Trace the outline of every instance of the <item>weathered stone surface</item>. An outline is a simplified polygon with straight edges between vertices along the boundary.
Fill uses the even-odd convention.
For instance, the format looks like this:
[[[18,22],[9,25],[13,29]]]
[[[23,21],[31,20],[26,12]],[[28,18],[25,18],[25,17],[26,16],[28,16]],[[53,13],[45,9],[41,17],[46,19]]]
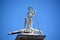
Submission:
[[[20,36],[22,35],[17,35],[16,39],[14,40],[45,40],[43,39],[47,36],[43,35],[24,35]]]

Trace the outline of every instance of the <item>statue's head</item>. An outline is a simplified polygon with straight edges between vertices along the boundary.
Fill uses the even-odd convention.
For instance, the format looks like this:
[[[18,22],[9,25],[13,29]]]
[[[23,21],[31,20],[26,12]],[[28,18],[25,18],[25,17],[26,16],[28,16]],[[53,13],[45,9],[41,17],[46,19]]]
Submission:
[[[28,10],[31,11],[34,9],[32,7],[28,7]]]

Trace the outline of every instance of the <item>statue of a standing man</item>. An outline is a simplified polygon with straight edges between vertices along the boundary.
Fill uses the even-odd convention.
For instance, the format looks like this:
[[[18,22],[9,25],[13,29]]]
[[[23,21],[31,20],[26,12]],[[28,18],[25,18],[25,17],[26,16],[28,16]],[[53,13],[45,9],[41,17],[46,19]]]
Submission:
[[[27,14],[28,18],[27,19],[27,25],[28,29],[30,29],[32,25],[32,19],[35,13],[35,12],[32,7],[30,7],[28,8],[29,12]]]

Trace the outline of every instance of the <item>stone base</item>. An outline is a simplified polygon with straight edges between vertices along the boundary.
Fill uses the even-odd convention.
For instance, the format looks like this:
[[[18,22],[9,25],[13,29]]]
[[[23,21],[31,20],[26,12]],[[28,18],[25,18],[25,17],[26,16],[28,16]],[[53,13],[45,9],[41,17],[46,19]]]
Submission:
[[[47,36],[43,35],[17,35],[16,39],[14,40],[45,40],[43,39]]]

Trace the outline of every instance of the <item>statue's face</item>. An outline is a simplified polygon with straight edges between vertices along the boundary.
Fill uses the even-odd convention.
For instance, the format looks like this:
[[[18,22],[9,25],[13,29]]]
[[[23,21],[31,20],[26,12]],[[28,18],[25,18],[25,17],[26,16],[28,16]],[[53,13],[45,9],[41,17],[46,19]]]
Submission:
[[[31,11],[32,11],[32,8],[28,9]]]
[[[28,7],[29,11],[33,11],[32,10],[31,6],[29,9]]]

